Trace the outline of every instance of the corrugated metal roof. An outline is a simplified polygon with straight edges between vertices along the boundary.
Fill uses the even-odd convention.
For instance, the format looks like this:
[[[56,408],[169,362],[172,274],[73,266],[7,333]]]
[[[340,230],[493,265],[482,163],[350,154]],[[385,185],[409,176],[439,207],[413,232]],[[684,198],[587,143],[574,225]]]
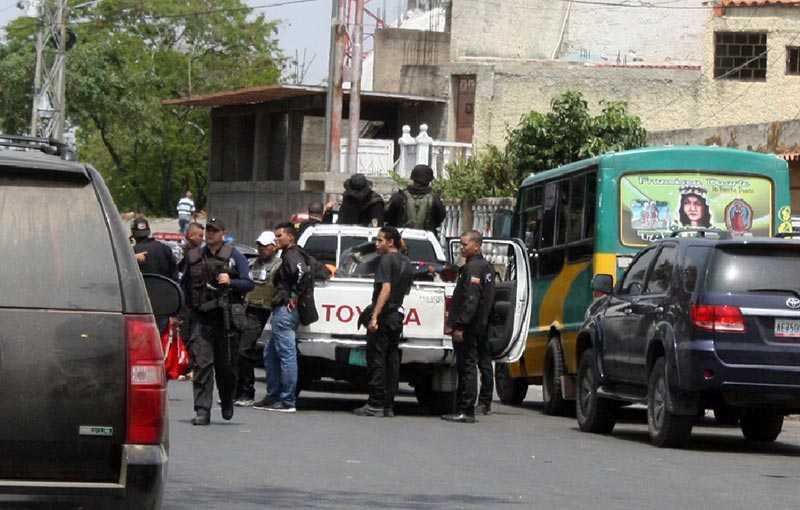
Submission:
[[[721,7],[751,7],[774,6],[800,6],[800,0],[720,0],[717,5]]]
[[[256,104],[285,100],[297,97],[319,95],[324,96],[327,92],[327,88],[319,86],[293,85],[273,85],[269,86],[252,87],[229,91],[225,91],[207,95],[172,99],[165,99],[160,102],[164,105],[197,106],[211,107]],[[397,102],[406,101],[446,103],[446,100],[442,98],[410,95],[405,94],[369,91],[362,91],[361,96],[363,102]],[[344,94],[349,96],[349,90],[345,90]]]

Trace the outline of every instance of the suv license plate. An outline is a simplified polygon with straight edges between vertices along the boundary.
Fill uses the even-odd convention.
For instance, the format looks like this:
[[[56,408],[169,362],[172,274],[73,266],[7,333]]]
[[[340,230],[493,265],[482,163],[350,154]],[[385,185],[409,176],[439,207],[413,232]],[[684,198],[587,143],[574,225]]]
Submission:
[[[354,366],[365,367],[367,366],[366,353],[366,349],[351,349],[349,353],[348,363]]]
[[[793,338],[800,337],[800,320],[796,319],[775,319],[775,337],[788,338]]]

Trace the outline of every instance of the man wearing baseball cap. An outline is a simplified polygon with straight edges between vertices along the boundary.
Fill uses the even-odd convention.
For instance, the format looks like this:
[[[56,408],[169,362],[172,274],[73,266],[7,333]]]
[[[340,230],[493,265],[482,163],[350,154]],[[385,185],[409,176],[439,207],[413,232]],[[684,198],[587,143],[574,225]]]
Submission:
[[[274,291],[274,277],[281,263],[281,259],[277,254],[278,249],[275,243],[275,234],[270,231],[263,231],[256,240],[258,256],[250,261],[250,276],[256,286],[246,297],[246,326],[241,339],[238,364],[237,393],[234,405],[244,407],[253,406],[255,398],[255,378],[254,371],[255,367],[261,364],[263,357],[263,349],[259,349],[256,343],[262,332],[271,312],[271,303]]]
[[[157,274],[177,281],[177,264],[171,249],[165,244],[151,237],[151,232],[148,220],[142,217],[134,219],[131,225],[131,234],[135,243],[133,248],[136,259],[142,274]],[[168,324],[169,316],[160,316],[156,318],[159,331],[162,335]]]
[[[235,304],[241,306],[247,293],[255,287],[249,276],[249,268],[246,258],[231,245],[224,243],[225,225],[221,219],[212,216],[206,223],[206,246],[192,248],[186,255],[187,261],[186,270],[181,281],[191,313],[190,350],[196,368],[193,380],[194,404],[196,415],[192,420],[192,425],[209,425],[215,378],[217,383],[223,419],[229,420],[233,417],[236,386],[236,375],[235,364],[238,360],[238,332],[233,331],[232,310]]]

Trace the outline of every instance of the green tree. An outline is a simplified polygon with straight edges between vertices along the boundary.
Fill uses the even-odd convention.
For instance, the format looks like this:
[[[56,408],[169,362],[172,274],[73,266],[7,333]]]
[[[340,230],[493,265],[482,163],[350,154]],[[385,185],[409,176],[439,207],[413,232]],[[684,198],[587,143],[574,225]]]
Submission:
[[[551,101],[551,112],[543,113],[532,111],[522,117],[519,124],[507,133],[507,151],[518,183],[531,174],[610,151],[618,151],[645,146],[646,133],[639,118],[628,114],[625,103],[601,101],[601,113],[594,117],[589,113],[588,104],[580,92],[568,91]]]
[[[174,204],[185,189],[194,190],[199,206],[205,202],[210,125],[208,111],[161,106],[162,99],[201,94],[241,87],[276,83],[280,76],[283,57],[277,46],[276,23],[253,13],[242,0],[151,0],[132,2],[128,0],[105,0],[74,11],[70,28],[77,34],[77,45],[68,53],[66,90],[68,123],[78,128],[77,146],[79,159],[92,163],[102,172],[120,209],[134,209],[156,214],[174,214]],[[8,38],[0,44],[0,87],[4,97],[0,107],[0,120],[4,131],[26,133],[29,122],[36,22],[23,18],[7,31]],[[8,55],[18,55],[18,65],[5,62]]]
[[[477,156],[473,158],[456,160],[447,166],[448,178],[434,181],[433,185],[435,190],[447,199],[473,201],[479,198],[515,196],[517,188],[510,160],[505,152],[496,146],[489,144],[481,149]]]

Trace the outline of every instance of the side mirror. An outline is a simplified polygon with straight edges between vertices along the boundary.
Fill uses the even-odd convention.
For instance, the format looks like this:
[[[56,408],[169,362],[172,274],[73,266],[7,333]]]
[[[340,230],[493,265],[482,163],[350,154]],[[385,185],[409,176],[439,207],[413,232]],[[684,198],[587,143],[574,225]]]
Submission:
[[[156,274],[144,274],[143,276],[148,295],[150,299],[152,311],[155,316],[168,316],[177,314],[180,310],[183,304],[183,293],[179,285],[169,278]]]
[[[605,295],[612,294],[613,288],[613,279],[611,275],[605,274],[597,274],[592,278],[591,285],[593,291]]]

